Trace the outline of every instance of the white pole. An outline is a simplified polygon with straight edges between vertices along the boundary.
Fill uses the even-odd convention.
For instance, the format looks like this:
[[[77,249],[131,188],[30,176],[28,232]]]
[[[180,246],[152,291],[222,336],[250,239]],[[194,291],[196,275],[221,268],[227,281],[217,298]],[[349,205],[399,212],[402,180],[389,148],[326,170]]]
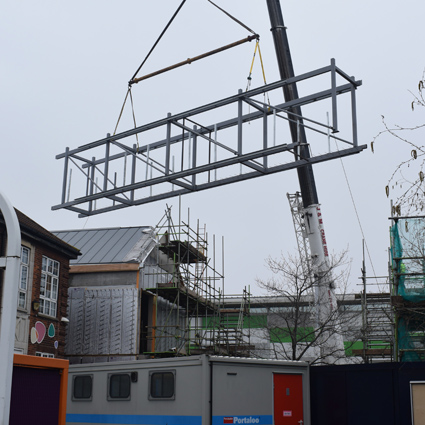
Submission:
[[[217,162],[217,143],[214,143],[214,162]],[[214,124],[214,141],[217,142],[217,124]],[[217,170],[215,167],[214,174],[214,181],[217,181]]]
[[[0,267],[5,269],[0,314],[0,425],[9,425],[9,419],[12,379],[15,333],[18,290],[17,286],[19,277],[21,246],[21,237],[19,223],[15,212],[12,206],[6,197],[0,191],[0,210],[3,215],[6,226],[7,234],[7,238],[6,257],[0,257]]]

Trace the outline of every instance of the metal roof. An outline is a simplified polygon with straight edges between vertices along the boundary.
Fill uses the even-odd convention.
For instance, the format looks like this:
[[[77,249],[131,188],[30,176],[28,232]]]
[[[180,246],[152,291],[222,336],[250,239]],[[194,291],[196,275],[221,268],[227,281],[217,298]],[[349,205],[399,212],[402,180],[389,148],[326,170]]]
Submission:
[[[71,265],[94,264],[103,264],[133,262],[140,262],[145,258],[155,244],[153,236],[153,228],[149,226],[144,226],[140,227],[133,227],[121,228],[123,227],[109,228],[52,231],[53,234],[68,244],[80,249],[82,255],[77,259],[70,261]]]
[[[63,253],[70,258],[76,258],[79,254],[78,250],[73,246],[71,246],[37,223],[19,210],[15,208],[15,210],[19,223],[21,235],[36,241],[41,242]],[[0,211],[0,223],[6,224],[4,218]]]

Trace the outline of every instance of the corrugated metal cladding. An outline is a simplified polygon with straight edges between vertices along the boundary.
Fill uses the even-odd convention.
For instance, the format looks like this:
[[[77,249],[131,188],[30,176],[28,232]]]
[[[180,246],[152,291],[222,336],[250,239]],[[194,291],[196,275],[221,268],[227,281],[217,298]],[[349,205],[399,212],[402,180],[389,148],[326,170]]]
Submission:
[[[95,264],[133,262],[140,262],[142,253],[148,249],[153,241],[151,233],[146,231],[152,231],[151,227],[146,226],[140,227],[91,229],[58,231],[53,231],[52,233],[67,243],[79,249],[82,255],[76,259],[70,261],[71,265],[84,264]]]
[[[186,312],[181,308],[177,308],[176,304],[172,304],[162,298],[158,298],[157,303],[156,333],[155,352],[165,352],[176,348],[179,349],[185,346],[187,336],[184,331],[185,327],[185,320]]]
[[[132,354],[136,352],[137,321],[138,313],[138,292],[136,288],[102,289],[69,288],[68,309],[69,319],[72,324],[67,332],[66,349],[66,355],[99,355]]]

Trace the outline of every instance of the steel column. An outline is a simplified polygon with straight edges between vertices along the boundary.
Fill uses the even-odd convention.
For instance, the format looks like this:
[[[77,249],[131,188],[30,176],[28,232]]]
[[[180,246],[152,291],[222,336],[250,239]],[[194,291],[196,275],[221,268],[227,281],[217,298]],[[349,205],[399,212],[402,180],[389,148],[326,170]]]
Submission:
[[[4,195],[0,192],[0,210],[4,218],[6,226],[7,236],[6,257],[3,258],[2,265],[5,270],[3,277],[3,284],[1,301],[0,320],[0,418],[0,425],[8,425],[9,421],[11,394],[13,363],[14,348],[16,325],[16,316],[18,292],[17,287],[19,279],[20,260],[21,250],[21,239],[20,228],[16,213],[13,207]]]

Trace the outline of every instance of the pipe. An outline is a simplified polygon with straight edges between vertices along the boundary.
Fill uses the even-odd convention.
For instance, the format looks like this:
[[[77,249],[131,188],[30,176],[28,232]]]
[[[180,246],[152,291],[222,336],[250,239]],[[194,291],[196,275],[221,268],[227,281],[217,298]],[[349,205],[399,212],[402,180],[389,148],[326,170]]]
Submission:
[[[11,392],[13,367],[14,344],[15,338],[17,300],[18,296],[17,286],[19,279],[20,260],[21,250],[21,236],[19,223],[14,209],[6,197],[0,191],[0,210],[2,214],[6,225],[7,237],[6,256],[1,258],[1,267],[5,269],[1,301],[0,336],[0,425],[8,425],[9,423]]]
[[[141,81],[163,73],[164,73],[182,66],[199,60],[215,54],[237,46],[243,44],[243,43],[252,41],[254,39],[259,39],[259,36],[256,34],[243,39],[239,40],[235,42],[208,52],[186,60],[154,72],[138,78],[134,78],[128,82],[130,86]]]

